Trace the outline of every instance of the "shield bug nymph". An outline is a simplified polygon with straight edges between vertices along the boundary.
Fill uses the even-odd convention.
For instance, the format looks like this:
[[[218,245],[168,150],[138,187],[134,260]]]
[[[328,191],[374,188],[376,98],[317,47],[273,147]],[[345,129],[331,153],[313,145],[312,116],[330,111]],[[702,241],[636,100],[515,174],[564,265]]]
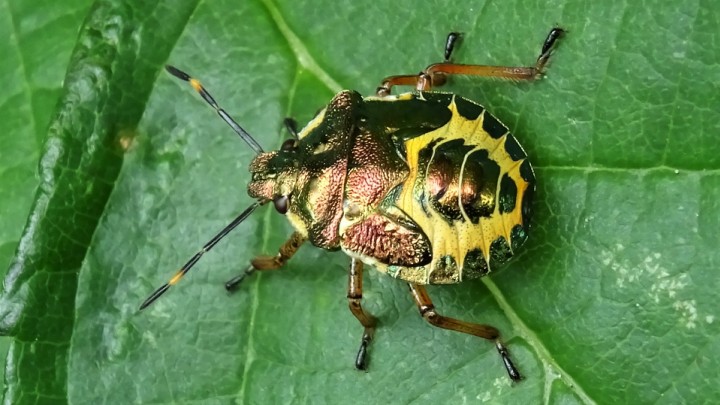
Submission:
[[[509,259],[526,240],[535,185],[535,176],[526,154],[508,128],[477,103],[454,94],[432,92],[452,75],[469,75],[515,80],[533,80],[540,77],[564,29],[554,28],[548,33],[534,67],[512,67],[460,64],[449,61],[460,34],[449,33],[445,47],[445,61],[428,66],[420,74],[392,76],[385,78],[373,96],[364,97],[354,91],[340,91],[300,132],[292,119],[284,121],[292,136],[276,151],[264,152],[260,145],[218,105],[201,83],[175,67],[167,66],[168,73],[189,83],[257,154],[249,168],[252,175],[247,193],[257,200],[208,242],[174,276],[141,304],[143,310],[184,276],[202,256],[260,206],[272,202],[276,210],[288,218],[295,230],[276,255],[255,257],[245,272],[225,283],[227,290],[234,290],[250,273],[282,267],[305,241],[325,250],[343,250],[350,258],[347,296],[350,310],[364,328],[354,366],[365,370],[368,350],[378,320],[361,306],[363,264],[367,264],[406,282],[423,319],[435,326],[476,336],[493,341],[512,381],[522,377],[512,362],[496,328],[442,316],[437,311],[424,286],[428,284],[449,284],[483,276]],[[416,91],[392,96],[392,87],[400,85],[414,86]]]

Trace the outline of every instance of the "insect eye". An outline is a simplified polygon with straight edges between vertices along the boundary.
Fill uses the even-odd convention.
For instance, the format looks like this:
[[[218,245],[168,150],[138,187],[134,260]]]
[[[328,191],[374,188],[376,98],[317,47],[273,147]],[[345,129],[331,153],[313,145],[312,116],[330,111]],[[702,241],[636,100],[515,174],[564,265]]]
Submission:
[[[277,198],[273,200],[274,205],[276,210],[281,214],[285,214],[288,210],[289,206],[289,197],[290,196],[286,195]]]
[[[295,139],[286,139],[281,146],[281,150],[286,151],[292,151],[294,148],[295,150],[296,143]]]

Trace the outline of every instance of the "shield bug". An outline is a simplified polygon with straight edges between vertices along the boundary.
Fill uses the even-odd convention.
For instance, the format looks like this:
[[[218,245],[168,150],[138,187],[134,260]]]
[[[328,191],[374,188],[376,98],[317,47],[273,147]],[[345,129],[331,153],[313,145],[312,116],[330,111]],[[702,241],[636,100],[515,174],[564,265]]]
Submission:
[[[225,283],[227,290],[234,290],[250,273],[282,267],[305,241],[325,250],[343,250],[350,258],[347,296],[350,310],[364,328],[355,364],[358,369],[366,369],[368,348],[378,321],[361,306],[363,263],[408,283],[409,289],[423,319],[435,326],[476,336],[493,341],[511,380],[522,378],[500,340],[497,328],[442,316],[437,311],[423,285],[459,283],[465,279],[481,277],[508,260],[526,240],[535,183],[534,172],[522,147],[505,126],[479,104],[454,94],[432,92],[452,75],[466,75],[530,81],[540,77],[564,29],[554,28],[548,33],[534,67],[513,67],[461,64],[449,61],[460,34],[449,33],[445,47],[445,61],[431,65],[418,74],[391,76],[383,80],[374,96],[364,97],[354,91],[341,91],[300,131],[292,119],[284,121],[292,136],[276,151],[264,152],[260,145],[218,105],[200,82],[174,67],[167,66],[168,73],[189,83],[257,154],[249,167],[252,177],[247,191],[256,201],[208,242],[173,277],[145,300],[140,308],[146,308],[180,280],[208,251],[260,206],[271,202],[279,213],[286,215],[295,230],[276,255],[255,257],[245,272]],[[414,86],[416,91],[392,96],[392,87],[400,85]]]

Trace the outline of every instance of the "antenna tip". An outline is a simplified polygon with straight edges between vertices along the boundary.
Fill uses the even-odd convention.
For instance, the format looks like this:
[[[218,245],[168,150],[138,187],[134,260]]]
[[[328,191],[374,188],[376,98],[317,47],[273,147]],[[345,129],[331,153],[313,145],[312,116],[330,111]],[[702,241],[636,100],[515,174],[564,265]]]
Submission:
[[[178,78],[185,81],[190,81],[191,79],[190,75],[171,65],[166,65],[165,67],[166,71],[177,78]]]
[[[156,300],[170,288],[170,284],[165,284],[159,288],[154,292],[140,305],[139,310],[141,311],[148,307],[150,305]]]

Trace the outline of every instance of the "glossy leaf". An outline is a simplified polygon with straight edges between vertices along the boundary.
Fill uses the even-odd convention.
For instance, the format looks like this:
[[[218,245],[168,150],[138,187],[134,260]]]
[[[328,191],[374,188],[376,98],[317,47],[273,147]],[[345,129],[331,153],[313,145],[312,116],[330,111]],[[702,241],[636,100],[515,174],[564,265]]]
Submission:
[[[6,400],[23,404],[62,400],[73,403],[289,403],[478,403],[693,403],[718,398],[719,323],[716,317],[720,183],[720,148],[716,145],[720,119],[720,16],[709,2],[602,3],[452,2],[325,2],[302,6],[288,0],[145,5],[138,2],[97,2],[86,21],[70,63],[61,102],[52,120],[41,165],[41,185],[0,302],[4,332],[14,337],[8,361]],[[527,84],[457,77],[446,89],[481,102],[512,129],[534,161],[539,183],[534,228],[527,245],[508,267],[484,280],[429,289],[441,313],[497,326],[526,379],[512,387],[491,344],[470,336],[434,329],[421,320],[402,283],[367,269],[364,296],[366,307],[380,318],[368,373],[358,373],[351,367],[363,330],[348,311],[345,296],[347,256],[304,246],[285,270],[252,276],[233,296],[224,292],[223,282],[242,271],[254,254],[273,254],[292,229],[271,207],[261,208],[198,264],[186,278],[148,309],[138,313],[137,306],[205,242],[251,202],[245,190],[252,153],[187,85],[160,71],[166,61],[192,73],[265,149],[276,148],[287,138],[281,119],[291,115],[304,123],[340,89],[349,87],[370,95],[385,75],[416,72],[441,58],[445,35],[451,30],[466,34],[455,61],[517,65],[533,64],[546,33],[556,22],[569,30],[542,81]]]

